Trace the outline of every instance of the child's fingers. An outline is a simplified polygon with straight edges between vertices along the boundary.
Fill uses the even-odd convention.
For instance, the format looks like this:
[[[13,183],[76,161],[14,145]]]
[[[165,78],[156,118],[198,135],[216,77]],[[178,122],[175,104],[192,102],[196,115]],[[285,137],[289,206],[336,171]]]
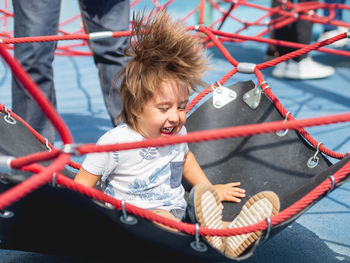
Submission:
[[[232,187],[236,187],[240,185],[242,183],[238,182],[230,182],[232,183],[228,183],[225,185]]]
[[[232,197],[227,198],[225,201],[233,202],[238,203],[242,202],[241,201],[241,199],[236,197],[230,196]]]

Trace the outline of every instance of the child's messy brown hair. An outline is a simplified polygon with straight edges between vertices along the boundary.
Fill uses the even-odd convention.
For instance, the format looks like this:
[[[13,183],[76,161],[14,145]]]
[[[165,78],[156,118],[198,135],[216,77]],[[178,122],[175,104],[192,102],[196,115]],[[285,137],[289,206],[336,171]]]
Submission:
[[[205,55],[199,41],[190,34],[186,32],[186,27],[179,22],[172,21],[170,17],[165,11],[161,11],[153,16],[146,19],[144,12],[133,17],[133,28],[130,40],[130,44],[125,54],[132,57],[120,75],[124,75],[120,89],[120,94],[123,104],[121,113],[118,117],[118,121],[129,124],[132,128],[137,129],[136,114],[141,113],[144,105],[147,101],[153,97],[160,87],[163,81],[172,80],[187,87],[189,92],[199,85],[203,85],[201,78],[206,70],[207,66]]]

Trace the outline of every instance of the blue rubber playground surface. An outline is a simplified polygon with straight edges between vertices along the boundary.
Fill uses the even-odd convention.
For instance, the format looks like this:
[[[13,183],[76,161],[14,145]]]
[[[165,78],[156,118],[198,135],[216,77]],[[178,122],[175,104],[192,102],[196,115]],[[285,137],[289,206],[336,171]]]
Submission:
[[[245,262],[273,263],[282,262],[288,263],[311,262],[321,263],[350,262],[350,181],[342,185],[320,201],[284,230],[256,250],[255,254]],[[96,68],[91,57],[85,56],[78,57],[56,56],[54,63],[54,72],[57,95],[58,111],[70,129],[76,143],[94,143],[106,131],[112,127],[100,93],[99,82]],[[272,68],[262,70],[265,79],[274,93],[288,111],[292,112],[296,119],[331,115],[341,113],[350,112],[350,58],[313,51],[311,55],[315,61],[335,67],[335,74],[327,79],[297,81],[272,78]],[[305,129],[317,140],[323,142],[326,147],[337,152],[346,153],[350,151],[350,122],[340,124],[316,127]],[[240,62],[261,63],[267,48],[267,44],[252,42],[226,43],[225,46],[234,59]],[[40,262],[82,262],[77,259],[28,252],[0,250],[0,263],[19,262],[29,263]],[[216,48],[209,48],[208,52],[213,70],[206,74],[204,81],[212,83],[222,78],[233,67]],[[11,71],[0,62],[0,103],[11,108]],[[177,0],[169,6],[169,11],[176,18],[182,17],[198,4],[198,1]],[[79,13],[78,1],[62,1],[61,20],[63,21]],[[256,76],[238,73],[233,76],[227,83],[228,85],[245,80],[252,80],[257,83]],[[259,10],[246,9],[240,12],[239,16],[247,20],[261,14]],[[151,1],[146,1],[135,6],[134,11],[144,7],[149,8],[153,6]],[[232,32],[234,25],[226,22],[221,31]],[[313,29],[314,39],[320,34],[322,27],[316,24]],[[260,0],[251,2],[268,7],[271,1]],[[81,25],[77,22],[66,27],[67,31],[72,31]],[[196,18],[193,17],[186,22],[190,25],[197,25]],[[348,10],[344,15],[344,21],[350,22],[350,14]],[[74,161],[81,162],[84,157],[74,157]],[[58,137],[55,146],[60,147],[62,143]],[[342,50],[350,51],[350,42]],[[254,29],[246,33],[247,35],[254,34]],[[222,8],[228,8],[227,4],[222,4]],[[159,1],[162,5],[167,1]],[[330,158],[332,162],[338,161]]]

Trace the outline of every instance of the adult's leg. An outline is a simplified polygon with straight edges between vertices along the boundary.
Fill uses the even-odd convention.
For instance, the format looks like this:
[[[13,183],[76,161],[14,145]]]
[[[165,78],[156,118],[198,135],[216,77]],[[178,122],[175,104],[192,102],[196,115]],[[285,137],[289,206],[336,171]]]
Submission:
[[[129,41],[129,37],[122,37],[120,38],[112,38],[90,41],[89,45],[93,53],[95,63],[98,69],[101,87],[105,104],[113,124],[115,124],[115,120],[121,109],[121,101],[119,95],[119,87],[118,82],[115,88],[111,86],[114,78],[122,69],[126,64],[128,59],[125,56],[123,51]],[[83,22],[86,33],[90,33],[104,31],[125,31],[129,30],[129,25],[130,5],[129,1],[123,0],[102,0],[98,1],[94,0],[79,0]]]
[[[342,9],[335,9],[334,20],[342,20]],[[328,4],[344,4],[345,2],[345,0],[325,0],[324,2]],[[324,31],[329,31],[338,29],[337,28],[337,26],[326,24],[324,26]],[[330,13],[329,10],[330,9],[323,9],[324,16],[328,17]]]
[[[295,22],[285,26],[285,27],[278,29],[274,31],[274,35],[276,39],[304,44],[310,44],[312,36],[312,24],[310,21],[300,20],[295,21]],[[278,55],[283,55],[291,52],[297,49],[281,46],[277,46]],[[272,7],[280,6],[278,5],[282,4],[279,1],[273,0]],[[293,60],[300,61],[308,55],[306,54],[298,57]],[[307,2],[311,0],[299,0],[298,3]]]
[[[58,31],[58,24],[60,8],[60,0],[13,0],[14,18],[14,36],[19,37],[56,35]],[[54,57],[54,53],[56,46],[56,42],[41,42],[37,43],[15,44],[14,51],[15,56],[23,66],[26,71],[30,74],[31,78],[35,81],[52,104],[56,107],[56,100],[53,79],[53,69],[52,64]],[[20,116],[36,130],[45,137],[52,143],[55,141],[55,130],[35,101],[31,97],[22,87],[17,80],[13,77],[12,86],[12,108],[14,112]]]

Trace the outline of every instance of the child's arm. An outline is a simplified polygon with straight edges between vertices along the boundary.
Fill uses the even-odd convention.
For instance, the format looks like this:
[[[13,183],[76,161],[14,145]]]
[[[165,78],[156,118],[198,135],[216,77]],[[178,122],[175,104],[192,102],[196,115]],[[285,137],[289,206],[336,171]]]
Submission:
[[[99,180],[101,176],[97,175],[95,175],[89,172],[82,168],[81,167],[74,179],[74,181],[75,181],[82,184],[86,186],[93,187],[96,185]]]
[[[199,165],[195,157],[191,151],[188,151],[187,155],[185,156],[185,160],[183,170],[183,176],[191,185],[195,185],[199,183],[206,183],[212,185],[208,179]],[[241,184],[238,182],[233,182],[231,183],[214,185],[214,187],[218,193],[222,201],[226,201],[241,202],[240,198],[245,197],[245,190],[237,187]]]

